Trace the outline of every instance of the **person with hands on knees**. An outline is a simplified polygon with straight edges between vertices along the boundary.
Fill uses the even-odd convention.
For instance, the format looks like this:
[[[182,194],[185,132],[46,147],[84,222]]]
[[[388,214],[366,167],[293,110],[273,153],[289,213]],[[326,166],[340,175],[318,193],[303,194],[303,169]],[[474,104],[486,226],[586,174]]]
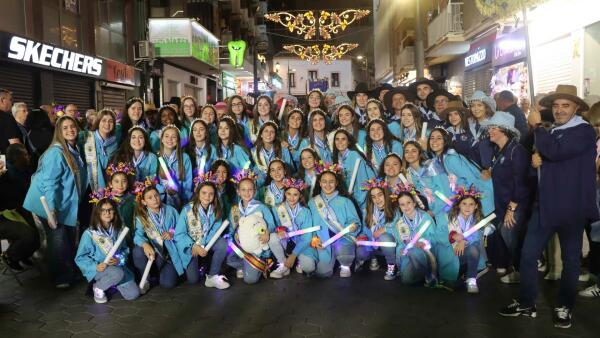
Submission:
[[[92,213],[89,227],[84,232],[80,241],[76,256],[75,262],[87,280],[92,283],[95,303],[107,303],[105,291],[114,286],[126,300],[136,299],[140,293],[138,286],[135,282],[133,273],[127,268],[126,261],[129,254],[129,249],[125,240],[120,243],[114,255],[105,263],[106,256],[116,243],[123,226],[117,210],[118,198],[108,190],[101,190],[92,194],[90,202],[95,203]]]

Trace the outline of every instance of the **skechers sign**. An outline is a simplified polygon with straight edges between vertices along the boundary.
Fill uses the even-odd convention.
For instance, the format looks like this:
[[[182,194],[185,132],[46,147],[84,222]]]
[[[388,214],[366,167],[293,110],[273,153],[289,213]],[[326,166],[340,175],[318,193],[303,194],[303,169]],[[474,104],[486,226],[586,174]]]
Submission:
[[[91,76],[97,77],[101,76],[103,67],[103,60],[95,57],[82,54],[57,47],[34,41],[18,36],[11,36],[7,57],[11,59],[34,64],[41,66],[51,67],[57,69],[74,72]]]

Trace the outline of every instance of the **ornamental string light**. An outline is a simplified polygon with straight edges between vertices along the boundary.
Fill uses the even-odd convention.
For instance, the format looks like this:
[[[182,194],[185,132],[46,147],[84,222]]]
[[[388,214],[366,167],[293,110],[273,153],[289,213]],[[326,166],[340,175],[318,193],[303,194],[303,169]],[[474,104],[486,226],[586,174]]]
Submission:
[[[284,49],[298,56],[303,60],[309,61],[313,64],[318,64],[322,59],[326,64],[330,64],[333,61],[339,59],[344,55],[359,46],[358,44],[352,43],[341,43],[343,44],[337,45],[324,44],[322,47],[319,45],[306,46],[300,45],[287,45],[283,46]]]
[[[294,15],[288,12],[281,12],[271,13],[265,14],[265,19],[278,23],[282,25],[288,29],[290,33],[295,33],[298,35],[304,35],[304,40],[309,40],[316,36],[316,20],[312,11],[306,11],[308,12],[301,13],[297,15]]]
[[[336,34],[344,30],[355,21],[363,18],[370,14],[370,10],[363,10],[349,9],[340,13],[321,11],[320,16],[318,21],[319,25],[319,34],[323,39],[328,40],[332,38],[332,34]]]

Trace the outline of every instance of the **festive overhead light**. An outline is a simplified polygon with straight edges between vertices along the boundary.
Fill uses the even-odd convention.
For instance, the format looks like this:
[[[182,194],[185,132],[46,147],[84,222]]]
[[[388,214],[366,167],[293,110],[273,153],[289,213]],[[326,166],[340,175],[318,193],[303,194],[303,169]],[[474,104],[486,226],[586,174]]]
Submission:
[[[322,59],[326,64],[330,64],[333,61],[339,59],[344,55],[359,46],[358,44],[352,43],[343,43],[339,45],[333,45],[325,44],[321,46],[319,45],[306,46],[298,45],[287,45],[283,46],[284,49],[297,55],[303,60],[309,61],[313,64],[318,64]]]
[[[348,9],[338,14],[334,12],[321,11],[319,19],[319,33],[322,38],[327,40],[331,38],[331,34],[336,34],[340,32],[340,30],[343,31],[352,23],[365,17],[370,14],[370,10],[364,10]]]
[[[288,29],[291,33],[295,32],[298,36],[304,34],[304,39],[307,40],[311,39],[315,36],[316,32],[316,21],[314,15],[312,11],[308,11],[303,13],[296,15],[286,12],[281,12],[271,13],[265,14],[265,18],[268,20],[279,23]]]

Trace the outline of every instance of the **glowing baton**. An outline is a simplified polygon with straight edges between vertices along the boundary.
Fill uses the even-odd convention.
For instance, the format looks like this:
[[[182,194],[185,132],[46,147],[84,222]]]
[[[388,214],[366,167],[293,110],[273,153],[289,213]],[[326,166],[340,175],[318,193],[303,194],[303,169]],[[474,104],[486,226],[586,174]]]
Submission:
[[[444,194],[439,191],[434,191],[435,195],[439,198],[446,204],[449,206],[452,206],[453,204]]]
[[[404,175],[405,174],[400,173],[398,176],[398,177],[404,185],[408,185],[409,183],[407,179]]]
[[[278,116],[278,120],[281,120],[287,101],[286,99],[283,99],[279,112]]]
[[[358,172],[360,162],[360,158],[358,158],[355,162],[354,168],[353,169],[352,176],[350,181],[349,190],[348,192],[351,194],[353,190],[356,179]]]
[[[293,237],[295,236],[313,232],[320,230],[321,227],[319,226],[314,226],[305,229],[294,231],[287,232],[286,235],[287,238]]]
[[[141,279],[139,286],[140,289],[143,289],[147,281],[148,276],[150,272],[150,270],[154,261],[154,258],[148,260]]]
[[[224,221],[223,221],[220,227],[214,235],[209,241],[204,249],[204,250],[209,251],[219,238],[223,231],[228,227],[230,221],[226,220]]]
[[[106,256],[103,262],[103,263],[108,264],[109,260],[113,257],[116,252],[125,238],[125,237],[129,231],[129,227],[123,227],[117,239]]]
[[[204,170],[206,163],[206,155],[203,155],[201,158],[200,164],[199,167],[199,172],[200,174],[204,174]]]
[[[50,227],[54,229],[56,229],[56,224],[57,224],[56,220],[51,212],[51,211],[47,203],[45,196],[41,196],[40,199],[41,202],[44,209],[46,213],[48,222]],[[54,224],[54,227],[50,226],[50,224]]]
[[[356,242],[357,245],[362,246],[382,247],[387,247],[391,248],[396,247],[396,242],[387,242],[367,241],[362,241],[360,240]]]
[[[251,161],[249,159],[244,165],[243,169],[245,170],[249,169],[250,165],[251,165]]]
[[[342,230],[326,241],[327,242],[322,243],[322,247],[324,248],[328,246],[350,232],[350,228],[355,225],[353,224],[350,225],[346,227]]]
[[[474,226],[470,228],[463,233],[463,238],[466,238],[477,231],[485,226],[489,223],[494,219],[496,218],[496,217],[495,213],[490,214],[490,215],[483,219]]]
[[[415,235],[402,251],[403,255],[405,255],[409,249],[413,247],[420,238],[425,232],[428,228],[430,226],[431,222],[430,220],[427,220]]]
[[[177,191],[177,186],[164,160],[164,157],[163,159],[162,156],[158,158],[159,166],[160,164],[161,168],[165,174],[167,181],[171,189]]]
[[[421,135],[421,139],[426,139],[427,127],[428,123],[427,122],[423,122],[422,126]]]

